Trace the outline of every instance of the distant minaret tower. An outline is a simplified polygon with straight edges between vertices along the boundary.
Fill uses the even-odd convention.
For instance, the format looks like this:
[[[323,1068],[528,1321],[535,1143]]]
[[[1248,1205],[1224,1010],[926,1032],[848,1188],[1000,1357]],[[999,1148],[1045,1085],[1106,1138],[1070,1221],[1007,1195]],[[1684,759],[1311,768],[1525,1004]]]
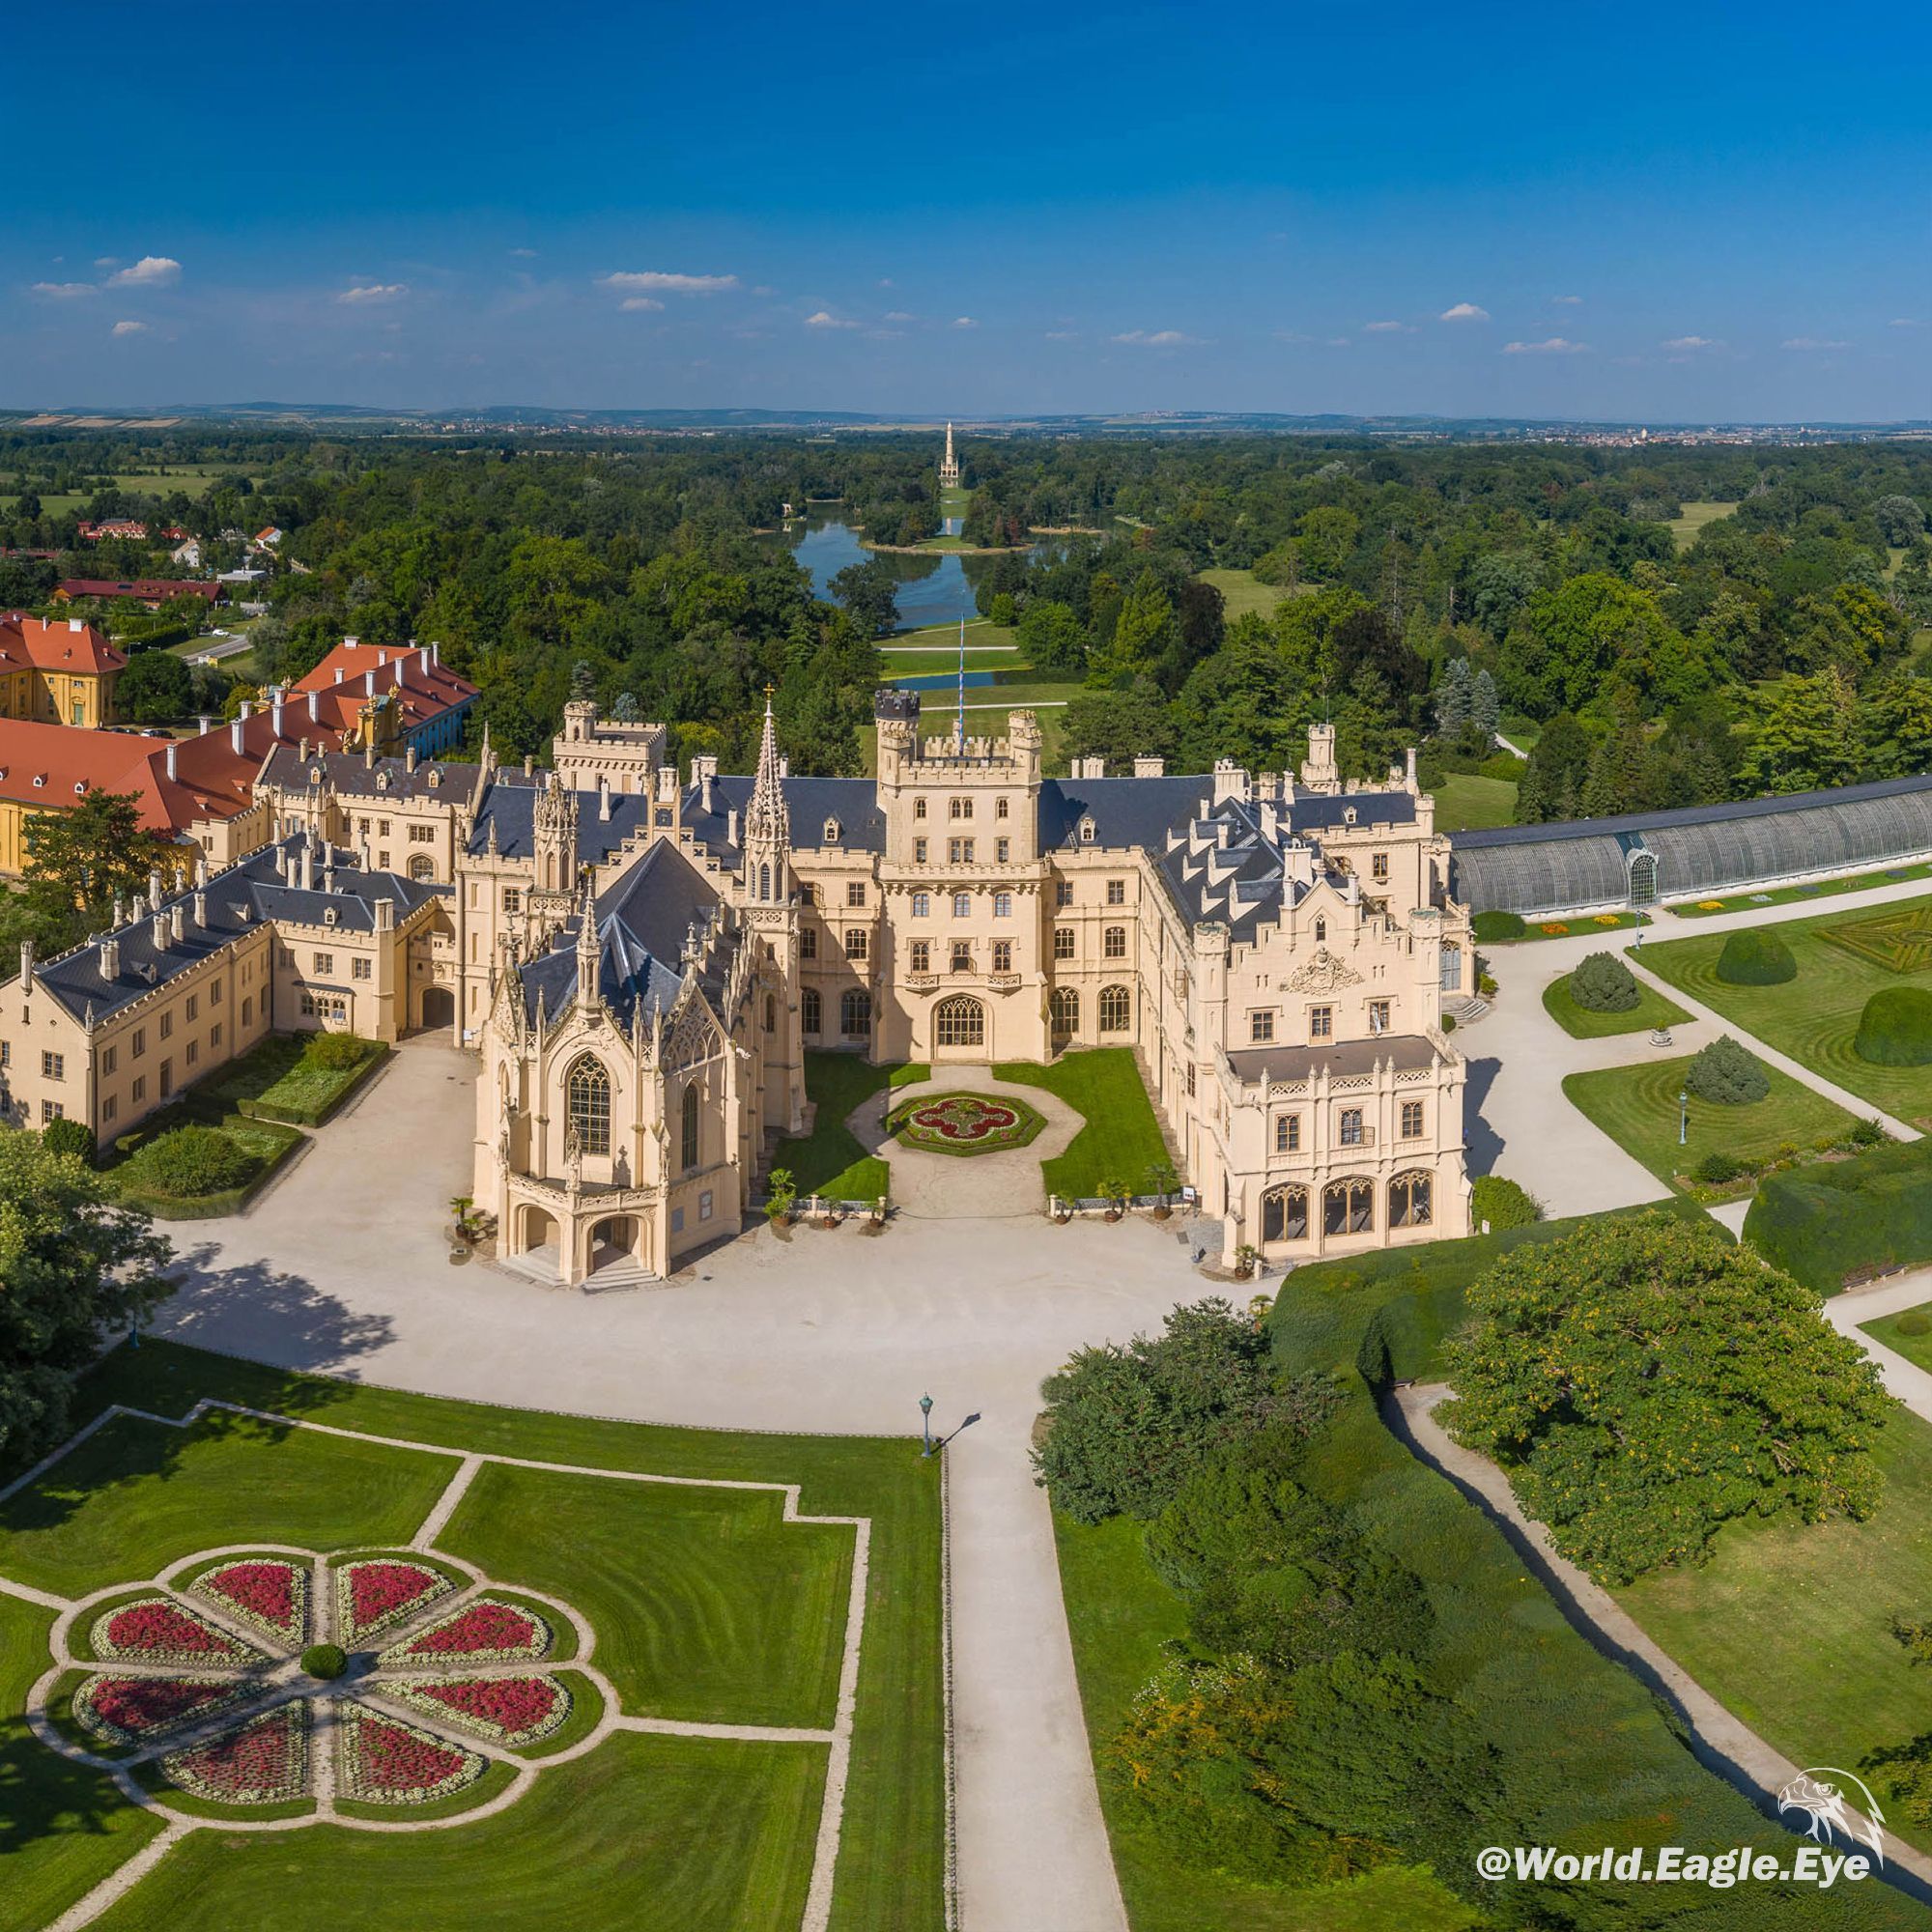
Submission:
[[[939,471],[939,481],[942,487],[956,487],[960,479],[959,466],[954,451],[952,423],[949,420],[947,427],[945,453]]]

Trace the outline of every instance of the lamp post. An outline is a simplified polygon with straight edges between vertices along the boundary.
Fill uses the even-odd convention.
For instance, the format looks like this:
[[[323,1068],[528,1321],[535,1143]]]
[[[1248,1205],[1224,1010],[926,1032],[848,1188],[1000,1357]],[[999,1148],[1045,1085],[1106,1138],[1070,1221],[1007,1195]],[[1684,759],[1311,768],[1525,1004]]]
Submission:
[[[1688,1142],[1688,1089],[1680,1090],[1680,1131],[1679,1144],[1684,1147]]]
[[[932,1452],[932,1440],[930,1433],[930,1415],[933,1405],[933,1400],[928,1393],[922,1396],[919,1406],[922,1411],[923,1435],[923,1458],[929,1457]]]

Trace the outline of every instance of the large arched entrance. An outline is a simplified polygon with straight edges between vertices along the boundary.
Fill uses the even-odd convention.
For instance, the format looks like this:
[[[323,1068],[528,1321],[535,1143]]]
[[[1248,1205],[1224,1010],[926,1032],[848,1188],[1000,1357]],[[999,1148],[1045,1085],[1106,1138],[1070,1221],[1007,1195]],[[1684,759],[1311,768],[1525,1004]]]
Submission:
[[[525,1254],[545,1248],[555,1251],[559,1244],[559,1230],[556,1218],[543,1208],[526,1203],[520,1210],[520,1223],[518,1252]]]
[[[450,988],[432,985],[423,991],[421,1005],[421,1025],[426,1029],[447,1028],[454,1025],[456,1010],[455,994]]]
[[[590,1230],[586,1259],[586,1279],[596,1276],[601,1270],[632,1264],[640,1259],[638,1253],[641,1224],[637,1216],[615,1215],[600,1220]]]

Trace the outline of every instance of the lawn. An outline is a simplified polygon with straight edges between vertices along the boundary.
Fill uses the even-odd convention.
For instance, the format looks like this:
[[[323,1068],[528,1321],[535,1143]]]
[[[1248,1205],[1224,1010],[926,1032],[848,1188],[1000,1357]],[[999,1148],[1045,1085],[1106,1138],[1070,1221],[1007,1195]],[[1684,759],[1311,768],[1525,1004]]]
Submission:
[[[1715,933],[1646,945],[1640,956],[1644,967],[1789,1056],[1892,1116],[1921,1125],[1932,1124],[1932,1067],[1878,1066],[1856,1056],[1852,1044],[1865,1001],[1878,990],[1932,982],[1932,970],[1900,974],[1822,936],[1831,927],[1861,944],[1860,925],[1888,928],[1903,915],[1932,911],[1932,900],[1918,899],[1863,913],[1829,912],[1807,920],[1779,922],[1774,928],[1791,949],[1799,968],[1795,980],[1775,985],[1735,985],[1718,979],[1715,970],[1724,938]],[[1883,931],[1862,938],[1883,938]]]
[[[595,1662],[638,1709],[680,1709],[701,1721],[823,1725],[842,1637],[854,1533],[843,1524],[780,1524],[777,1492],[715,1488],[718,1483],[798,1484],[800,1513],[870,1520],[870,1567],[840,1853],[833,1880],[832,1932],[939,1932],[945,1919],[938,1471],[907,1441],[665,1429],[447,1402],[272,1370],[153,1340],[115,1351],[79,1391],[79,1418],[114,1400],[171,1416],[206,1395],[325,1423],[340,1436],[226,1416],[185,1432],[117,1419],[0,1511],[0,1574],[59,1591],[98,1587],[213,1544],[407,1545],[465,1451],[691,1479],[689,1484],[636,1483],[485,1463],[441,1542],[534,1589],[555,1590],[596,1624]],[[322,1824],[270,1836],[194,1830],[99,1923],[126,1932],[165,1923],[179,1932],[227,1932],[236,1925],[368,1926],[375,1932],[536,1923],[588,1932],[636,1927],[796,1927],[812,1865],[827,1752],[820,1742],[615,1733],[582,1759],[548,1769],[500,1815],[424,1833],[370,1835]],[[44,1927],[152,1833],[151,1823],[43,1746],[0,1738],[0,1932]],[[0,1722],[44,1666],[47,1614],[0,1596]],[[388,1435],[439,1445],[432,1453],[361,1440]]]
[[[816,1107],[811,1134],[781,1143],[773,1157],[772,1167],[788,1169],[801,1199],[816,1193],[839,1200],[874,1201],[882,1194],[890,1195],[890,1163],[867,1152],[844,1122],[868,1096],[888,1088],[908,1085],[927,1078],[929,1069],[923,1065],[877,1065],[855,1054],[808,1052],[806,1059],[806,1093]]]
[[[1541,998],[1546,1010],[1574,1038],[1593,1038],[1652,1030],[1689,1023],[1692,1016],[1657,991],[1639,980],[1637,1006],[1624,1012],[1602,1012],[1577,1006],[1570,996],[1571,975],[1563,975],[1547,985]]]
[[[1449,774],[1432,790],[1435,805],[1435,826],[1438,831],[1452,832],[1514,825],[1518,785],[1512,781],[1486,778],[1478,774]]]
[[[1932,1490],[1932,1427],[1901,1409],[1880,1434],[1874,1449],[1886,1478],[1885,1499],[1864,1523],[1836,1519],[1809,1525],[1789,1519],[1735,1521],[1722,1530],[1707,1564],[1657,1573],[1617,1593],[1623,1605],[1665,1651],[1744,1721],[1800,1765],[1827,1762],[1856,1770],[1868,1752],[1927,1731],[1926,1682],[1889,1629],[1892,1617],[1922,1619],[1932,1612],[1932,1542],[1922,1531]],[[1880,1792],[1889,1829],[1926,1846],[1932,1833],[1914,1824]]]
[[[1904,881],[1932,879],[1932,864],[1917,863],[1847,876],[1692,901],[1675,901],[1665,908],[1676,917],[1692,920],[1713,917],[1723,912],[1747,911],[1754,906],[1788,903],[1870,890]]]
[[[324,1038],[355,1039],[354,1035],[273,1035],[213,1075],[194,1092],[250,1118],[314,1126],[326,1122],[387,1053],[386,1047],[374,1040],[355,1040],[362,1049],[362,1058],[348,1068],[319,1065],[314,1057],[315,1043]]]
[[[956,652],[961,627],[954,621],[900,631],[880,641],[878,648],[884,664],[909,672],[944,670],[947,667],[944,652]],[[1012,627],[998,626],[981,617],[968,617],[965,626],[969,668],[984,668],[998,661],[986,654],[985,647],[1016,645],[1016,632]],[[899,666],[900,655],[915,648],[918,654]]]
[[[1065,1199],[1096,1199],[1103,1181],[1122,1180],[1136,1194],[1157,1191],[1148,1177],[1151,1166],[1171,1159],[1130,1048],[1104,1048],[1072,1052],[1048,1065],[1036,1063],[997,1063],[992,1070],[998,1079],[1046,1089],[1084,1117],[1085,1122],[1064,1153],[1041,1162],[1045,1190]]]
[[[1932,1318],[1932,1302],[1861,1324],[1862,1330],[1883,1346],[1902,1355],[1918,1367],[1932,1374],[1932,1326],[1924,1333],[1905,1333],[1898,1325],[1905,1315]]]
[[[1681,504],[1681,515],[1667,523],[1679,550],[1687,549],[1709,524],[1733,514],[1738,506],[1732,502],[1686,501]]]
[[[1633,911],[1586,915],[1568,920],[1529,920],[1523,934],[1519,939],[1482,941],[1483,946],[1520,944],[1544,940],[1611,932],[1649,925],[1652,922],[1649,915]]]
[[[1719,1152],[1754,1165],[1770,1161],[1780,1149],[1815,1150],[1821,1142],[1839,1140],[1855,1124],[1853,1116],[1779,1069],[1766,1066],[1771,1088],[1764,1100],[1743,1105],[1717,1104],[1690,1095],[1687,1145],[1679,1147],[1680,1094],[1692,1057],[1686,1056],[1570,1074],[1561,1085],[1568,1100],[1658,1179],[1678,1187],[1705,1155]],[[1749,1191],[1748,1181],[1698,1189],[1714,1197]]]
[[[1210,568],[1198,573],[1199,580],[1219,590],[1223,596],[1226,619],[1230,622],[1252,611],[1268,617],[1293,593],[1285,587],[1262,583],[1249,569]]]

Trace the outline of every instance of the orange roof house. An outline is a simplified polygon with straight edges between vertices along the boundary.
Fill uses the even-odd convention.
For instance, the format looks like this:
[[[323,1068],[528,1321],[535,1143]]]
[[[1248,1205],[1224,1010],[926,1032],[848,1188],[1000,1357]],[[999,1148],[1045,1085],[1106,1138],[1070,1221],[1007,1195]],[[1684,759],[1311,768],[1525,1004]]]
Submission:
[[[19,612],[0,613],[0,718],[28,719],[72,726],[93,727],[114,719],[114,686],[128,660],[98,628],[80,619],[46,621]]]

